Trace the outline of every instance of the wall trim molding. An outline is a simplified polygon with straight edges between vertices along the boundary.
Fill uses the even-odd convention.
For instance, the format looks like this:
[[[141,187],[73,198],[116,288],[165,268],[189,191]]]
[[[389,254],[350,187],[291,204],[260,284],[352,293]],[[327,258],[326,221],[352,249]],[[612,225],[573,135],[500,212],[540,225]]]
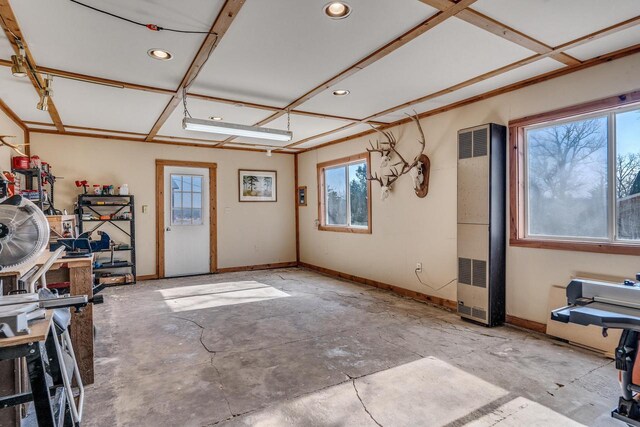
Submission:
[[[429,303],[451,311],[457,309],[457,302],[443,298],[437,297],[389,284],[373,280],[360,277],[345,273],[317,266],[300,261],[299,266],[330,276],[358,283],[363,284],[390,291],[402,296],[408,297],[419,301]]]
[[[272,263],[266,264],[252,265],[232,267],[220,268],[217,271],[218,274],[222,273],[226,273],[247,271],[268,270],[273,269],[286,268],[297,267],[298,263],[295,261],[290,262]]]
[[[510,325],[540,333],[546,334],[546,330],[547,326],[546,324],[530,320],[524,319],[514,316],[506,314],[506,324]]]
[[[147,275],[139,275],[136,277],[136,281],[142,281],[158,279],[158,278],[157,274],[151,274]]]

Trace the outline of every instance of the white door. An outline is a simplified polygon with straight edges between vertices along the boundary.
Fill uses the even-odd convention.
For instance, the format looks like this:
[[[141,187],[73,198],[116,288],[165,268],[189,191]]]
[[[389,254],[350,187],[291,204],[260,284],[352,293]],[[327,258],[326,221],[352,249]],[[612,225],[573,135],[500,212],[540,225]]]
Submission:
[[[165,262],[165,277],[210,273],[210,251],[209,184],[209,169],[204,168],[164,166],[165,196],[164,204]]]

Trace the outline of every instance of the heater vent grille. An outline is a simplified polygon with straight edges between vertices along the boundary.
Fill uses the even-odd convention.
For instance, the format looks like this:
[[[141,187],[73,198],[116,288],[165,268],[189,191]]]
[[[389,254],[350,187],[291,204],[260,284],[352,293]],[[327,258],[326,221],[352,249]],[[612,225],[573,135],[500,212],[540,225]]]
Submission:
[[[471,307],[467,306],[466,307],[462,301],[459,301],[458,304],[458,313],[470,316],[472,315],[472,312]]]
[[[471,267],[472,269],[472,260],[467,258],[459,258],[458,271],[458,282],[463,284],[472,285]]]
[[[487,284],[486,281],[487,265],[486,261],[478,260],[473,260],[473,280],[472,285],[479,287],[486,288]]]
[[[488,133],[488,129],[484,128],[485,129],[480,129],[473,131],[473,157],[479,157],[487,155]]]
[[[472,309],[472,317],[479,318],[477,319],[485,320],[487,316],[486,310],[480,308],[474,307]]]
[[[472,132],[467,132],[459,134],[459,159],[465,159],[473,157],[472,144]]]

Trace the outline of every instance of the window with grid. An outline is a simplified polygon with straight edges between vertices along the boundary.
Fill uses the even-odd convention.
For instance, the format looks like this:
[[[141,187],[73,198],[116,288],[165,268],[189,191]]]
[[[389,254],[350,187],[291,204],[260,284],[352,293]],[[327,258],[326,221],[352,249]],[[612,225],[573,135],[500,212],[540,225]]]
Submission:
[[[368,156],[362,155],[353,158],[338,160],[319,165],[319,178],[322,182],[320,198],[321,219],[320,228],[333,231],[370,232],[370,185],[367,179],[368,173]]]
[[[203,183],[203,176],[195,175],[171,174],[171,225],[203,225],[202,215],[203,197],[202,187]]]
[[[524,126],[520,132],[521,137],[522,169],[520,188],[522,192],[520,217],[523,221],[524,229],[520,237],[524,240],[593,244],[592,248],[602,252],[608,245],[629,246],[640,245],[640,107],[636,105],[631,107],[618,108]]]

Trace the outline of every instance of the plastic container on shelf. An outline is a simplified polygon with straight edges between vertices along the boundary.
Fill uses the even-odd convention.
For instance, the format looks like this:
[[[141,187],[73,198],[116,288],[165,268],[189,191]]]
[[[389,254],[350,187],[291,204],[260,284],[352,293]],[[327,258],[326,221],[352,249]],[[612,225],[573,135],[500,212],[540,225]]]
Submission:
[[[122,184],[119,188],[119,195],[129,195],[129,191],[128,184]]]
[[[40,169],[42,165],[42,164],[41,160],[39,156],[33,155],[35,156],[31,156],[30,163],[30,167],[34,169]]]
[[[30,163],[30,158],[25,156],[13,156],[12,161],[13,169],[29,169]]]
[[[101,193],[101,186],[97,184],[94,184],[93,187],[93,191],[95,195],[100,195]]]

